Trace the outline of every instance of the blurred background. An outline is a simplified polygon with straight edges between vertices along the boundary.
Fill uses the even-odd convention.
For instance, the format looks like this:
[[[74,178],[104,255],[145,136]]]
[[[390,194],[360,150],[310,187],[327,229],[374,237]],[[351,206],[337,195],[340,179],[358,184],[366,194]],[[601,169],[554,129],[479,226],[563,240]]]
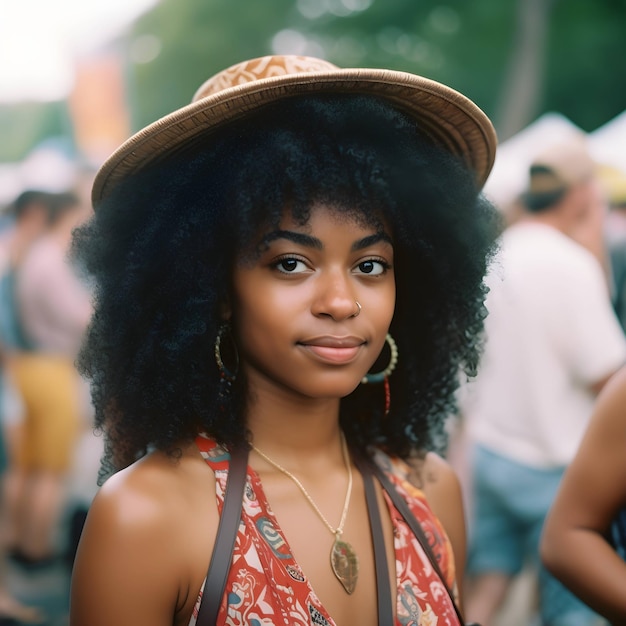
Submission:
[[[539,143],[580,132],[587,136],[594,159],[619,179],[626,176],[626,0],[388,0],[19,0],[0,0],[0,207],[7,207],[0,223],[10,227],[10,207],[23,191],[34,189],[55,193],[74,191],[87,206],[91,176],[111,152],[133,132],[190,101],[197,87],[213,73],[244,59],[278,52],[318,56],[344,67],[385,67],[417,73],[453,86],[476,102],[494,121],[501,145],[486,192],[505,213],[525,186],[528,167]],[[44,567],[7,559],[0,582],[0,625],[26,623],[2,617],[2,587],[22,602],[42,609],[36,622],[52,624],[67,624],[67,595],[75,530],[95,491],[101,441],[91,433],[89,403],[82,397],[82,430],[57,505],[60,511],[54,530],[55,548],[66,557]],[[529,623],[525,594],[503,621],[508,626]]]
[[[274,52],[319,55],[341,66],[387,67],[419,73],[450,85],[473,99],[492,119],[503,143],[547,113],[554,113],[590,134],[621,115],[626,105],[626,0],[472,0],[390,0],[274,0],[270,2],[203,0],[55,0],[0,0],[2,18],[0,22],[0,200],[9,200],[43,168],[61,186],[70,173],[62,159],[97,166],[126,136],[174,109],[188,103],[197,86],[216,71],[241,60]]]

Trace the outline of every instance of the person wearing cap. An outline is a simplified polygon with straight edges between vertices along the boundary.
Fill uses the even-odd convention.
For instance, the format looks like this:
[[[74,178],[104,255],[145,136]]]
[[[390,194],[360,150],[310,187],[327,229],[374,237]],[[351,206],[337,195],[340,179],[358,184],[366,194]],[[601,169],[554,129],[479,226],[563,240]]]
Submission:
[[[517,574],[529,563],[539,570],[539,602],[541,623],[568,626],[594,624],[599,618],[539,565],[539,540],[543,524],[565,468],[575,455],[593,408],[596,395],[626,360],[626,340],[612,309],[606,277],[596,256],[581,243],[596,238],[600,196],[593,163],[582,140],[576,138],[546,147],[534,160],[530,168],[527,192],[523,196],[525,215],[503,232],[500,253],[488,278],[486,344],[478,375],[467,387],[462,409],[471,441],[472,507],[466,608],[469,616],[486,625],[491,624]]]
[[[498,233],[497,210],[479,193],[493,163],[496,140],[491,123],[478,107],[453,89],[419,76],[390,70],[339,68],[321,59],[279,55],[245,61],[216,74],[201,87],[192,102],[135,134],[102,165],[93,185],[94,218],[78,232],[73,249],[95,285],[95,312],[79,360],[80,370],[90,378],[97,425],[106,434],[105,481],[91,505],[72,570],[71,626],[246,624],[462,624],[459,583],[464,569],[465,529],[459,481],[439,454],[445,444],[444,418],[453,411],[459,368],[471,373],[477,365],[484,314],[484,276]]]

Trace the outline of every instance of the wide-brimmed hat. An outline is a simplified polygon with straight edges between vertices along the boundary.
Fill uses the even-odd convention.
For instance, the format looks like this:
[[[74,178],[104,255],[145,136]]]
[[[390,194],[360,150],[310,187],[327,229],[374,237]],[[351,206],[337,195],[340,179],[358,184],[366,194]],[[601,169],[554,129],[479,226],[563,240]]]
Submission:
[[[372,95],[383,98],[415,119],[418,126],[432,141],[464,159],[482,187],[493,165],[497,140],[491,122],[479,107],[460,93],[438,82],[410,73],[382,69],[340,68],[324,60],[304,56],[274,55],[245,61],[225,69],[207,80],[197,91],[191,103],[156,121],[134,135],[118,148],[103,165],[95,178],[92,194],[93,205],[99,204],[123,179],[200,135],[214,130],[263,106],[293,96],[339,93]]]

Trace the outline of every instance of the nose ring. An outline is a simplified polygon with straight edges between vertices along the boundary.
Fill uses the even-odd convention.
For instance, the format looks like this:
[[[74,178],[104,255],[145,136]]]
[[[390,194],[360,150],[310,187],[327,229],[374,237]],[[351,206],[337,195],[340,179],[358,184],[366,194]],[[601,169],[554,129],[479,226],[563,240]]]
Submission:
[[[355,301],[356,304],[358,308],[356,312],[357,313],[354,313],[352,317],[358,317],[361,312],[362,308],[361,304],[357,301]]]

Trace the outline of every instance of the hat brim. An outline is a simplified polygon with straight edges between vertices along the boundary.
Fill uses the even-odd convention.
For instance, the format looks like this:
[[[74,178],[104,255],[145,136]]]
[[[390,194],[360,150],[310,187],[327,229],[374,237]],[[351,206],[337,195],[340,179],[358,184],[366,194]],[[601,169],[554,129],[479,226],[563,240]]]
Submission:
[[[101,167],[95,179],[92,191],[92,200],[95,207],[125,178],[166,155],[194,137],[223,125],[271,103],[294,96],[329,93],[375,95],[388,101],[415,119],[420,129],[435,143],[462,158],[474,173],[479,187],[483,186],[493,165],[497,141],[491,122],[480,108],[460,93],[435,81],[405,72],[375,69],[339,69],[331,72],[304,73],[270,77],[228,88],[189,104],[158,120],[132,136],[113,153]]]

